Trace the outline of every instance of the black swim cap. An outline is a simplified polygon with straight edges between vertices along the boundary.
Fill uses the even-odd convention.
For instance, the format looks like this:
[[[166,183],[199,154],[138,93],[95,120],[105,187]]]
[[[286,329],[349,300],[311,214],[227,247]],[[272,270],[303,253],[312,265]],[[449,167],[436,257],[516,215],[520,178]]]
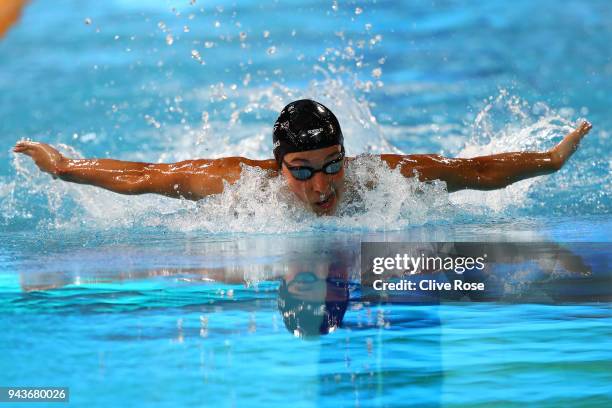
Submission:
[[[293,101],[282,110],[274,126],[273,137],[274,146],[273,150],[275,158],[280,168],[285,154],[295,152],[314,150],[340,144],[343,145],[343,137],[339,123],[335,115],[325,106],[315,101],[308,99]]]

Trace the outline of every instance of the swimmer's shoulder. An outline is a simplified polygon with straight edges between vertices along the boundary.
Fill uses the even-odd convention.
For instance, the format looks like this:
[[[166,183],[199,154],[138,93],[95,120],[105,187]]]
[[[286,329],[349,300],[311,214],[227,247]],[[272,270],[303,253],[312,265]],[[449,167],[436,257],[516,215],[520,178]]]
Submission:
[[[229,173],[235,173],[240,174],[244,166],[252,167],[261,169],[267,172],[271,177],[279,175],[277,163],[274,159],[259,160],[246,158],[241,156],[232,156],[213,160],[202,160],[203,163],[207,163],[217,171]]]
[[[269,173],[271,177],[279,174],[275,159],[260,160],[256,160],[238,156],[232,156],[213,159],[192,159],[166,165],[169,171],[184,171],[195,175],[208,176],[219,176],[225,179],[235,179],[239,178],[244,166],[259,168]]]
[[[376,158],[380,159],[385,162],[389,163],[390,162],[395,162],[401,156],[394,154],[380,154],[366,153],[362,153],[352,157],[347,156],[345,157],[345,161],[349,163],[355,161],[359,159],[370,158]]]
[[[241,160],[241,165],[259,168],[265,171],[268,177],[275,177],[280,174],[276,160],[273,159],[259,160],[250,159],[242,157]]]

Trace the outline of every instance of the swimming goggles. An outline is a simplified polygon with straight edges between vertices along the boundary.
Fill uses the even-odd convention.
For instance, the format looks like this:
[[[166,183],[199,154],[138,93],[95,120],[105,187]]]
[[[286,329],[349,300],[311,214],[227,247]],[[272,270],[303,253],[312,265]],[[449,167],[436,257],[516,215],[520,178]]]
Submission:
[[[283,158],[283,162],[294,178],[301,181],[306,181],[313,177],[315,173],[320,172],[330,175],[337,174],[342,168],[345,155],[343,149],[340,153],[339,157],[325,164],[319,169],[315,169],[311,167],[305,166],[291,166],[286,163]]]

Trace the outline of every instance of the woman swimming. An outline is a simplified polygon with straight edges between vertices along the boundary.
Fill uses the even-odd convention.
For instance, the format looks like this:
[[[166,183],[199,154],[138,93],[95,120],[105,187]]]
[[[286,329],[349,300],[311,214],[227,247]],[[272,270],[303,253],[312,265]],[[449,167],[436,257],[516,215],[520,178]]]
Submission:
[[[232,184],[240,179],[243,165],[265,169],[270,177],[283,177],[291,191],[308,207],[321,216],[334,214],[345,189],[345,163],[352,158],[345,157],[342,132],[336,116],[320,103],[307,99],[292,102],[283,109],[274,126],[273,138],[275,159],[253,160],[242,157],[228,157],[217,159],[198,159],[169,164],[158,164],[122,161],[111,159],[68,159],[48,144],[29,141],[19,141],[12,151],[30,156],[41,170],[65,181],[97,186],[122,194],[139,194],[154,193],[176,198],[196,200],[223,191],[225,182]],[[512,152],[472,158],[446,158],[436,154],[403,155],[399,154],[381,154],[379,159],[393,169],[398,168],[405,177],[417,177],[424,182],[436,180],[444,181],[449,192],[465,189],[490,190],[503,188],[520,180],[552,173],[560,169],[577,148],[581,140],[593,126],[585,120],[553,148],[545,152]]]

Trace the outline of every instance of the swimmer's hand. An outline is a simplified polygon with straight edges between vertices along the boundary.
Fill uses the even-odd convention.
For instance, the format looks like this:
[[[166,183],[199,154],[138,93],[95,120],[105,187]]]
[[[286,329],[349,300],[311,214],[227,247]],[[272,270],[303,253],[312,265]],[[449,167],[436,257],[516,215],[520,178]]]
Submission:
[[[13,147],[13,152],[20,153],[30,156],[41,171],[48,173],[54,178],[58,177],[62,167],[66,164],[67,160],[58,150],[47,144],[38,142],[26,141],[20,141]]]
[[[584,121],[572,132],[565,136],[563,140],[549,152],[554,166],[559,170],[578,148],[580,142],[585,135],[588,134],[592,127],[591,123]]]

